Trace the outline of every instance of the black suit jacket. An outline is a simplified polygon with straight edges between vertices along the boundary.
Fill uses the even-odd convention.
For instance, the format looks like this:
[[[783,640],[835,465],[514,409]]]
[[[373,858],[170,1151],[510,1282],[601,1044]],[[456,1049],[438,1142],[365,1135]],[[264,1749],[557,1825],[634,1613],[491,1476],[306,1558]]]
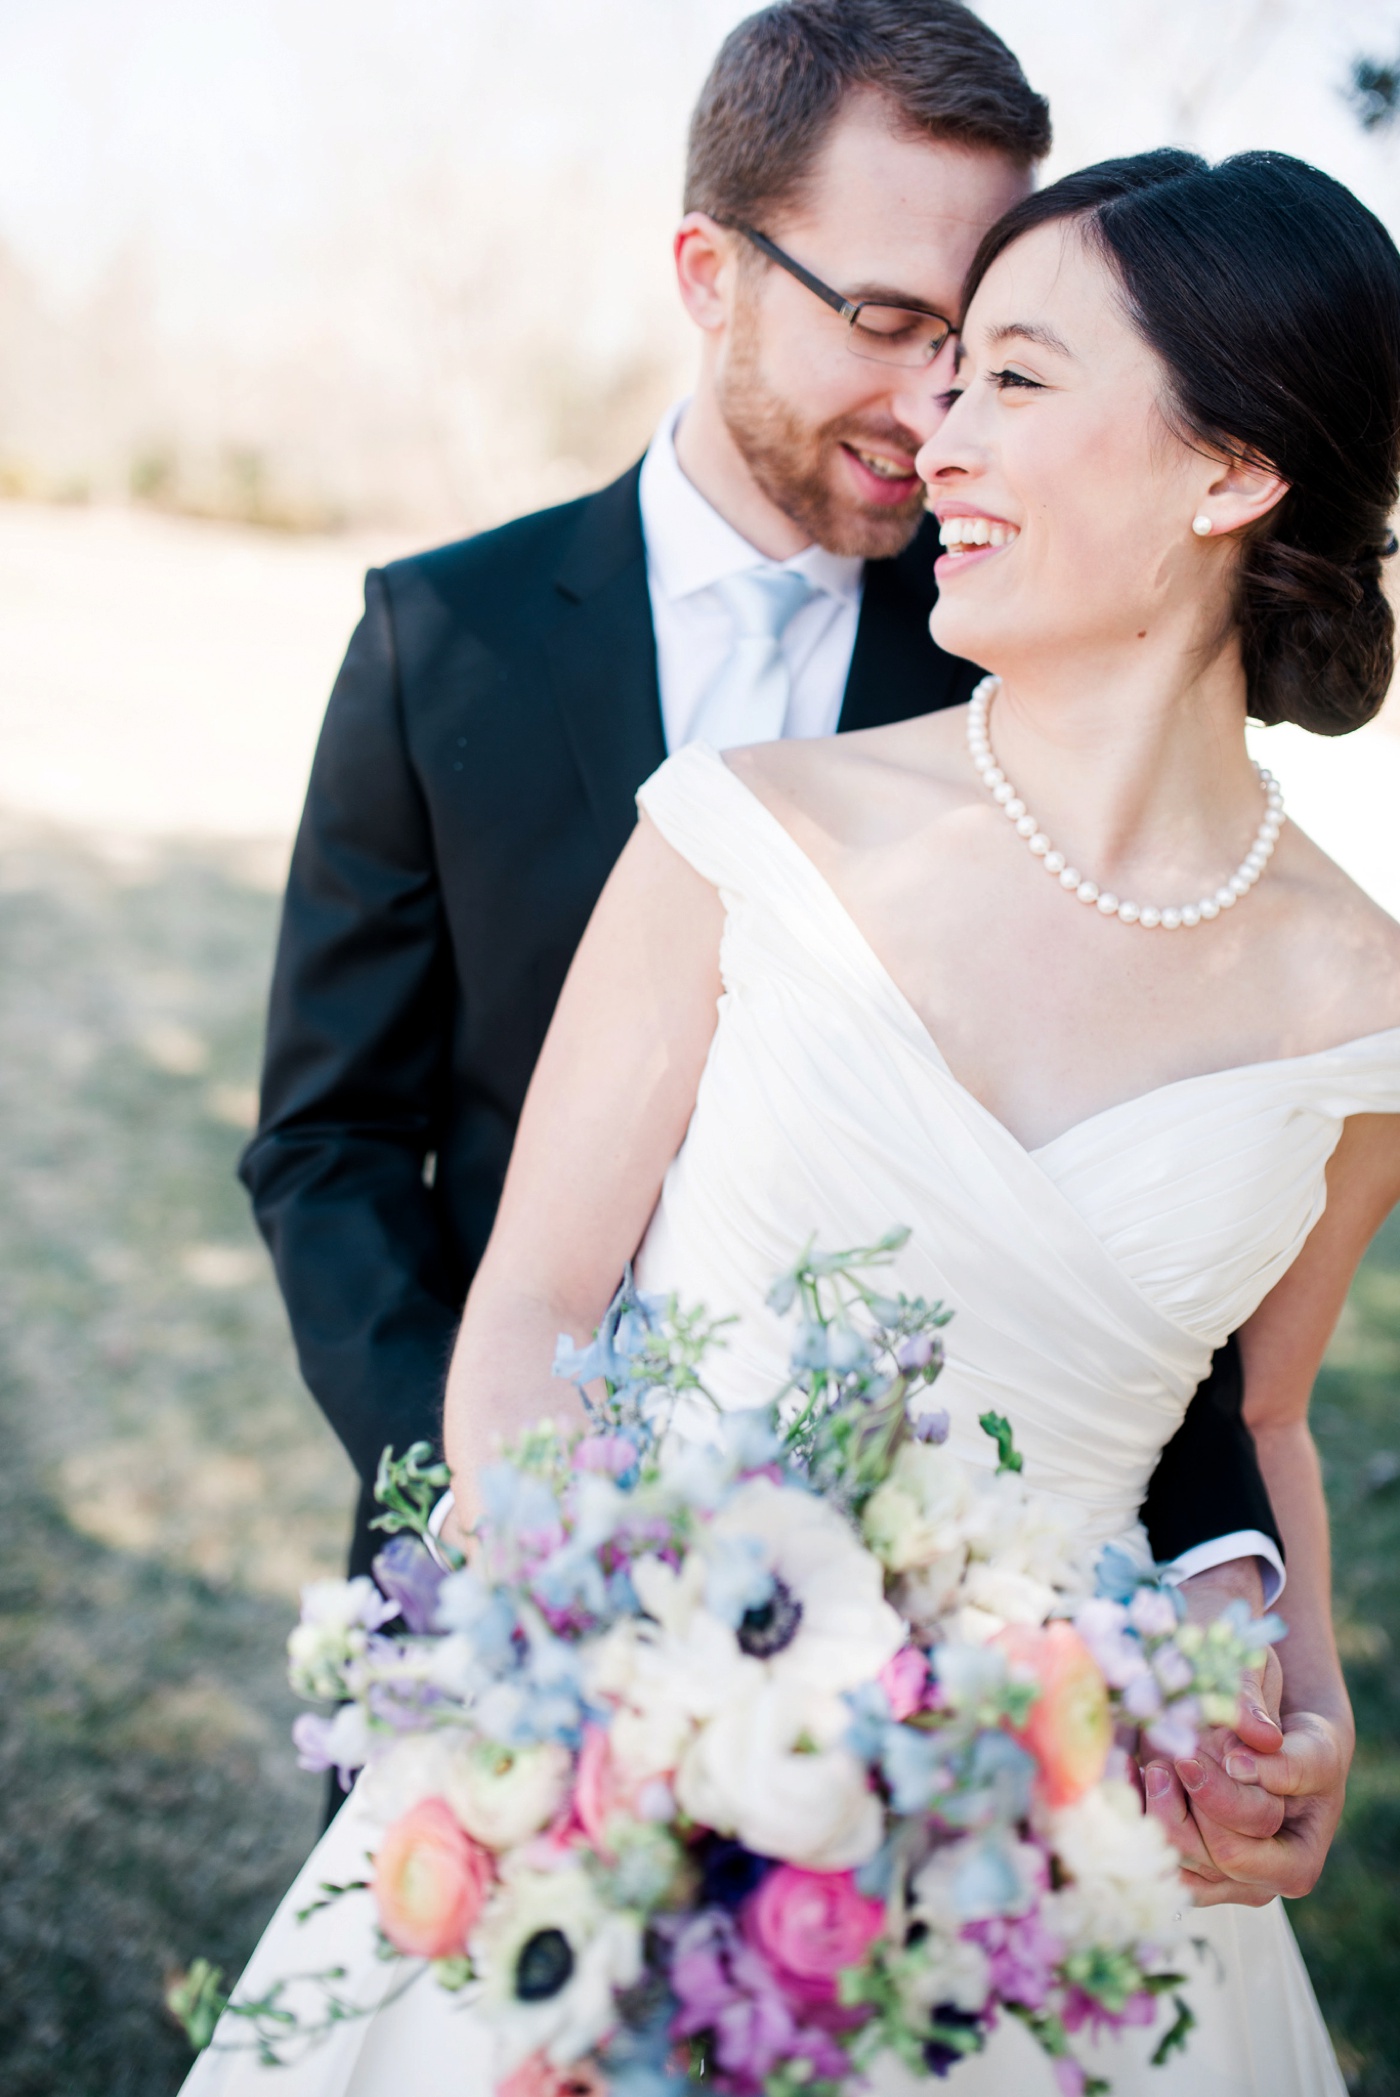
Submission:
[[[304,1376],[365,1482],[351,1565],[363,1571],[374,1548],[367,1488],[384,1445],[439,1440],[444,1376],[466,1290],[489,1235],[524,1094],[570,960],[599,892],[635,821],[634,792],[665,755],[635,468],[600,493],[369,574],[365,610],[330,700],[291,867],[273,982],[260,1122],[240,1168],[279,1274]],[[869,563],[840,728],[866,728],[967,700],[979,673],[931,642],[933,531],[928,525],[901,557]],[[1152,1539],[1161,1557],[1236,1527],[1274,1527],[1240,1408],[1238,1360],[1227,1349],[1153,1482]]]

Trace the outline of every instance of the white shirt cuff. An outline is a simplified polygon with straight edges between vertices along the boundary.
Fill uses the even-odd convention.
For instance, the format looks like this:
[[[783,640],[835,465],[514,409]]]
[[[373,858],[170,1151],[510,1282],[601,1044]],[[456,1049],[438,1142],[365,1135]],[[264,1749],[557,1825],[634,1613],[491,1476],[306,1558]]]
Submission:
[[[1280,1552],[1272,1539],[1260,1531],[1246,1530],[1228,1534],[1190,1548],[1161,1569],[1163,1578],[1172,1585],[1237,1559],[1252,1557],[1258,1559],[1263,1591],[1263,1606],[1271,1608],[1283,1592],[1287,1573]]]
[[[439,1541],[444,1522],[455,1504],[455,1496],[450,1488],[440,1496],[429,1515],[425,1543],[436,1563],[445,1570],[452,1570],[451,1565]],[[1231,1557],[1247,1553],[1230,1553]]]

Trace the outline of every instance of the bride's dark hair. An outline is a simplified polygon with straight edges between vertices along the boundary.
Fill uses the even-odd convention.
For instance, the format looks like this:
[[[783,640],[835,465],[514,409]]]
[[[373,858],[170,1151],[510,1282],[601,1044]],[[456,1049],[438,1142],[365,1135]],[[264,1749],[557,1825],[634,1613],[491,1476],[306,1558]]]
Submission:
[[[1380,581],[1400,473],[1400,255],[1385,228],[1345,187],[1303,162],[1274,152],[1245,152],[1213,167],[1192,152],[1167,149],[1090,166],[1023,200],[990,229],[974,259],[964,291],[965,309],[993,261],[1026,232],[1058,220],[1077,220],[1118,277],[1134,323],[1166,368],[1172,393],[1166,409],[1184,435],[1222,453],[1265,461],[1290,484],[1284,499],[1248,533],[1241,553],[1236,604],[1251,715],[1264,722],[1293,721],[1319,734],[1340,735],[1366,723],[1381,706],[1394,669],[1394,618]]]

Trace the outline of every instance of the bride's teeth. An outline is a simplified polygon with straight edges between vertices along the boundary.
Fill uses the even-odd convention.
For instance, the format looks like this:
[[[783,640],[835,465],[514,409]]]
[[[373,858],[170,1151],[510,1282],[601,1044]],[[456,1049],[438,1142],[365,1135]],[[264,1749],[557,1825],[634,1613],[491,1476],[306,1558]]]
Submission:
[[[957,516],[943,520],[940,529],[941,544],[947,549],[954,550],[962,547],[988,545],[996,549],[1011,544],[1019,534],[1019,527],[984,517]]]

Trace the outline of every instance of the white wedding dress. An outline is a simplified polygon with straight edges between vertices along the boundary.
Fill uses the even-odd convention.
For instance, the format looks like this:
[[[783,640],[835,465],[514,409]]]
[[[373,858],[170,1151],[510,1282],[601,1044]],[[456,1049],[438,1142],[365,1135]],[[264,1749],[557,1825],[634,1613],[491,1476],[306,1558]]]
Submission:
[[[1325,1168],[1349,1114],[1400,1111],[1400,1028],[1317,1053],[1191,1077],[1103,1111],[1030,1153],[953,1077],[934,1041],[813,863],[711,748],[687,746],[641,789],[640,804],[673,846],[720,890],[727,909],[719,1022],[687,1135],[636,1262],[641,1284],[741,1318],[708,1377],[722,1403],[755,1404],[783,1381],[791,1330],[764,1307],[765,1289],[813,1237],[828,1250],[871,1242],[898,1222],[913,1230],[893,1269],[896,1287],[945,1301],[955,1312],[936,1401],[952,1414],[952,1444],[973,1463],[995,1460],[976,1416],[990,1406],[1010,1417],[1030,1482],[1073,1503],[1088,1537],[1105,1540],[1132,1529],[1152,1471],[1218,1347],[1288,1268],[1325,1206]],[[1131,2034],[1080,2052],[1120,2097],[1344,2097],[1344,2086],[1281,1903],[1261,1909],[1214,1907],[1189,1919],[1205,1946],[1190,1991],[1200,2022],[1184,2053],[1159,2070],[1146,2065],[1156,2035]],[[185,2085],[187,2097],[490,2096],[489,2056],[471,2014],[424,1980],[370,2018],[346,2024],[291,2070],[261,2071],[248,2053],[206,2053]],[[355,1999],[379,1999],[402,1981],[368,1954],[366,1895],[356,1895],[300,1926],[294,1918],[322,1881],[356,1877],[375,1831],[352,1796],[270,1925],[238,1990],[254,1996],[279,1977],[342,1963]],[[946,2084],[954,2097],[1056,2097],[1052,2070],[1020,2028],[1006,2023]],[[889,2092],[917,2087],[893,2069],[878,2085]]]

